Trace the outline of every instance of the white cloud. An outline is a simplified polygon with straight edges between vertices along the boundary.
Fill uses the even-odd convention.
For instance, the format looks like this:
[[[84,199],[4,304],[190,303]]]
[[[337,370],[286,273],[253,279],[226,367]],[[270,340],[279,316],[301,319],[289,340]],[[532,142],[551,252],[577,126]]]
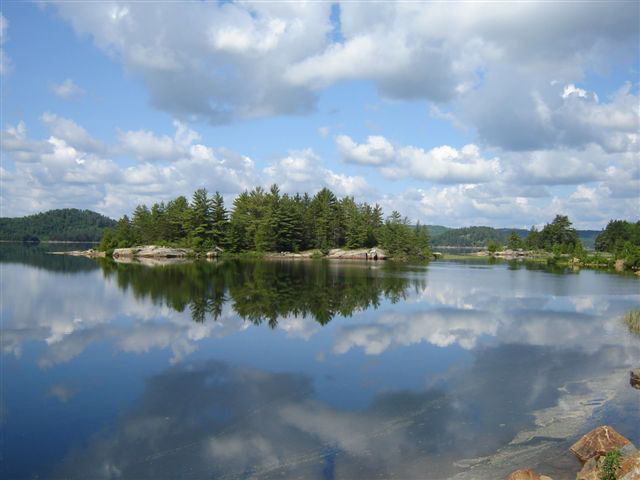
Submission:
[[[336,143],[339,151],[345,161],[348,162],[370,165],[380,165],[394,161],[395,149],[388,140],[382,136],[368,136],[366,144],[356,144],[348,135],[338,135],[336,138]]]
[[[357,144],[349,136],[339,135],[336,139],[336,143],[344,161],[354,163],[379,166],[383,175],[392,178],[407,177],[441,183],[476,183],[485,182],[493,179],[503,171],[499,159],[483,159],[477,146],[470,144],[459,150],[447,145],[433,148],[428,151],[418,147],[408,146],[395,148],[387,139],[381,136],[368,136],[366,144]]]
[[[324,187],[329,188],[340,196],[357,196],[372,191],[365,179],[359,176],[353,176],[337,173],[324,167],[322,160],[310,149],[299,151],[290,151],[289,155],[273,163],[264,170],[271,182],[279,184],[283,191],[292,193],[299,192],[314,192]]]
[[[80,87],[72,80],[72,79],[68,78],[60,84],[55,84],[51,86],[53,93],[59,97],[65,99],[70,99],[74,97],[80,96],[85,94],[85,91]]]
[[[156,136],[153,132],[142,130],[120,132],[119,137],[119,153],[131,155],[142,161],[153,161],[164,160],[169,161],[178,159],[188,155],[193,143],[201,138],[199,134],[180,121],[174,121],[174,126],[176,130],[173,138],[166,135],[161,136]]]
[[[2,150],[10,155],[14,165],[12,169],[4,169],[0,180],[2,188],[3,213],[13,216],[54,208],[79,207],[90,208],[115,217],[129,213],[132,205],[172,199],[179,195],[190,195],[197,188],[204,187],[212,191],[218,190],[224,193],[235,193],[254,186],[258,182],[254,164],[250,158],[239,155],[222,148],[214,148],[196,143],[200,136],[180,122],[174,123],[177,133],[166,141],[150,132],[125,136],[124,141],[114,145],[105,145],[91,137],[86,130],[74,122],[51,113],[45,113],[40,118],[52,134],[45,140],[28,139],[26,125],[22,122],[15,126],[8,126],[2,133]],[[112,154],[137,156],[142,162],[132,166],[124,166],[110,158]],[[171,146],[166,151],[157,149],[164,142]],[[150,164],[149,160],[157,158],[158,152],[162,155],[159,161]]]
[[[185,8],[169,3],[153,5],[153,22],[147,22],[151,6],[134,2],[105,3],[98,7],[66,2],[53,2],[60,16],[70,22],[78,33],[91,35],[97,46],[120,61],[146,84],[153,105],[178,117],[200,117],[216,123],[270,115],[304,113],[314,108],[317,91],[345,80],[364,80],[373,82],[382,95],[393,98],[454,102],[457,114],[463,114],[487,141],[500,145],[517,145],[521,148],[534,143],[538,129],[523,138],[507,139],[492,130],[492,110],[505,117],[505,127],[519,115],[530,116],[531,96],[543,85],[568,85],[567,98],[581,95],[583,90],[575,86],[589,71],[599,71],[617,63],[634,61],[638,53],[638,15],[632,3],[615,8],[599,2],[582,5],[578,12],[572,4],[515,3],[507,5],[462,5],[435,3],[390,3],[382,5],[352,2],[338,3],[340,41],[333,40],[330,3],[198,3]],[[514,104],[511,95],[524,97]],[[507,116],[508,107],[518,112]],[[524,118],[517,126],[528,126]]]
[[[90,151],[102,151],[106,148],[102,143],[90,136],[87,131],[72,120],[64,118],[49,112],[45,112],[39,118],[53,136],[63,140],[73,147]]]
[[[200,118],[215,123],[272,115],[306,112],[313,108],[316,96],[306,87],[291,85],[283,76],[288,66],[323,48],[332,25],[329,18],[331,5],[326,3],[195,3],[186,8],[178,4],[162,3],[151,6],[136,2],[104,3],[98,6],[54,2],[60,16],[70,22],[79,34],[89,34],[100,49],[122,61],[125,68],[141,79],[149,90],[152,105],[180,118]],[[152,7],[154,22],[147,20]]]
[[[132,205],[170,200],[180,195],[190,196],[195,189],[202,187],[230,195],[261,185],[266,186],[277,182],[285,192],[314,192],[326,186],[339,195],[361,195],[372,191],[363,177],[347,175],[328,169],[312,150],[293,151],[283,158],[274,161],[263,170],[259,170],[252,159],[224,148],[208,146],[200,142],[200,135],[181,122],[174,122],[175,132],[174,137],[160,136],[145,130],[121,132],[115,145],[106,145],[94,139],[80,126],[74,122],[51,113],[44,113],[40,118],[51,132],[47,140],[35,140],[28,138],[26,125],[22,122],[15,126],[8,126],[2,133],[2,148],[13,160],[14,168],[1,170],[0,181],[2,193],[3,213],[13,216],[54,208],[77,207],[90,208],[115,217],[130,212]],[[112,159],[114,155],[138,158],[139,163],[128,166]]]

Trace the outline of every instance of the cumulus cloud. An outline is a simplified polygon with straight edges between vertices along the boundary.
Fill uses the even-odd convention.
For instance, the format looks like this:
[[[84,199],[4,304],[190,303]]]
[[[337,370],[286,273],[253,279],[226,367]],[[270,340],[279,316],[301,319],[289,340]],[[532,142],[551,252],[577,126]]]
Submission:
[[[491,118],[481,113],[504,104],[500,114],[507,114],[505,106],[524,114],[539,86],[554,81],[575,87],[567,93],[580,94],[581,88],[576,86],[588,71],[601,70],[612,64],[637,58],[639,21],[633,4],[625,4],[616,9],[601,3],[589,3],[576,10],[572,4],[521,3],[506,5],[471,5],[391,3],[374,7],[365,3],[338,3],[339,16],[332,21],[330,3],[285,4],[256,2],[195,4],[186,9],[170,3],[153,5],[154,22],[148,22],[149,6],[133,2],[105,3],[98,7],[66,2],[53,2],[60,16],[70,22],[79,34],[90,34],[98,47],[121,61],[126,69],[140,77],[150,92],[153,105],[176,116],[200,117],[216,123],[269,115],[307,112],[314,107],[316,95],[320,90],[344,80],[364,80],[373,82],[384,96],[403,99],[424,99],[437,102],[453,102],[464,99],[458,110],[463,113],[473,104],[476,112],[467,117],[481,133],[490,131]],[[504,102],[505,93],[522,96],[521,103]],[[501,144],[525,144],[524,140],[516,138]]]
[[[314,192],[326,186],[340,196],[353,196],[365,194],[372,190],[364,178],[359,176],[353,176],[337,173],[325,167],[320,157],[310,149],[292,151],[285,157],[278,160],[264,170],[270,180],[280,185],[283,191],[291,193],[301,191]]]
[[[72,120],[57,115],[49,112],[46,112],[41,115],[40,119],[47,128],[52,136],[62,140],[77,148],[89,151],[104,151],[105,147],[101,142],[91,137],[85,129]]]
[[[38,140],[29,138],[25,122],[7,126],[2,132],[2,148],[13,161],[13,168],[3,168],[0,172],[1,198],[4,211],[12,216],[55,208],[84,206],[115,217],[130,212],[132,205],[170,200],[180,195],[190,196],[195,189],[202,187],[225,194],[232,195],[259,185],[280,184],[283,190],[289,192],[316,191],[326,186],[339,195],[361,195],[372,191],[364,178],[336,172],[326,167],[320,157],[310,149],[289,152],[287,156],[273,161],[263,169],[259,169],[251,158],[222,147],[210,146],[200,142],[201,136],[182,122],[174,121],[175,133],[171,137],[144,130],[119,132],[116,143],[111,146],[93,138],[83,127],[71,120],[46,111],[40,118],[51,134],[47,139]],[[139,161],[131,166],[115,160],[116,157],[135,158]]]
[[[181,195],[190,195],[194,189],[202,187],[227,193],[234,193],[253,186],[256,182],[254,163],[251,159],[222,148],[214,148],[198,143],[199,135],[179,122],[175,124],[176,132],[173,138],[157,136],[150,132],[124,132],[115,145],[106,145],[90,136],[86,130],[74,122],[51,113],[45,113],[40,118],[51,134],[46,140],[28,139],[26,126],[23,121],[2,131],[2,148],[14,162],[13,170],[4,169],[1,177],[3,208],[6,213],[16,215],[53,208],[85,206],[116,217],[129,212],[131,205],[166,200]],[[140,159],[140,164],[128,166],[114,160],[114,156],[128,155]]]
[[[501,70],[488,73],[483,83],[473,94],[460,99],[456,105],[460,113],[458,118],[475,128],[483,142],[506,150],[523,151],[557,148],[583,148],[596,143],[608,152],[638,150],[638,133],[640,126],[639,93],[633,93],[630,84],[624,84],[605,101],[601,101],[596,94],[570,84],[564,85],[547,82],[546,78],[533,77],[527,72],[514,72]]]
[[[149,22],[149,6],[135,2],[108,2],[95,6],[55,2],[59,15],[70,22],[78,33],[91,35],[96,45],[108,54],[120,60],[125,68],[139,77],[149,90],[153,106],[179,117],[199,118],[218,123],[277,114],[291,114],[311,111],[316,97],[306,86],[291,85],[282,74],[288,66],[323,48],[332,25],[329,18],[331,5],[327,3],[294,4],[290,3],[196,3],[187,8],[176,4],[166,3],[153,5],[153,22]]]
[[[395,149],[387,139],[382,136],[368,136],[366,144],[357,144],[348,135],[338,135],[336,138],[336,145],[344,160],[344,161],[366,165],[380,165],[394,161]]]
[[[189,154],[189,150],[193,143],[201,139],[200,135],[185,124],[178,121],[174,121],[174,126],[177,130],[172,138],[166,135],[160,136],[156,136],[153,132],[142,130],[120,132],[119,137],[119,148],[121,153],[135,156],[138,160],[154,162],[160,160],[177,160]]]
[[[72,79],[68,78],[59,84],[55,84],[50,87],[53,93],[59,97],[65,99],[70,99],[78,96],[85,95],[85,90],[79,87]]]
[[[339,135],[336,139],[336,143],[344,161],[354,163],[380,166],[382,174],[390,178],[410,177],[417,179],[441,183],[477,183],[487,181],[494,178],[502,172],[500,161],[496,158],[487,160],[481,157],[479,149],[476,145],[470,144],[459,150],[447,145],[434,148],[428,151],[418,147],[408,146],[396,148],[385,138],[381,136],[369,136],[365,144],[357,144],[347,135]]]

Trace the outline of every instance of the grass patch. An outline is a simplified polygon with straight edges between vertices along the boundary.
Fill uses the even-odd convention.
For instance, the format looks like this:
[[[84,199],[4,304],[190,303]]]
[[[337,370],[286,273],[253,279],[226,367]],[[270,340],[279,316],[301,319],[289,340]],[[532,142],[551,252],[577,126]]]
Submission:
[[[635,334],[640,335],[640,309],[634,309],[624,314],[624,321],[627,325],[629,331]]]

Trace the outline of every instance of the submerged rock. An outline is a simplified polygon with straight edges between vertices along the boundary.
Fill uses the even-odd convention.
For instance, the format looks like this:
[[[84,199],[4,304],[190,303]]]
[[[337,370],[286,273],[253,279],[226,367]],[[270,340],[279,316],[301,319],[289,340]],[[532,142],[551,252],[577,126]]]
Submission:
[[[615,449],[632,444],[628,439],[621,435],[610,426],[600,426],[585,435],[569,448],[582,462],[587,462],[590,458],[602,456]]]
[[[640,368],[635,368],[637,369],[632,369],[630,372],[630,385],[635,388],[640,390]]]

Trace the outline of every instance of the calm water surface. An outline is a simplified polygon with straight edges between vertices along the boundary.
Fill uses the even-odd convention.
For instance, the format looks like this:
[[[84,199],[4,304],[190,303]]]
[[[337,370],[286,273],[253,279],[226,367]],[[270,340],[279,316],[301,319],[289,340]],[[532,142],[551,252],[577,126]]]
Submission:
[[[640,338],[628,332],[620,316],[640,304],[640,279],[594,271],[575,272],[487,262],[436,262],[424,267],[380,263],[246,261],[155,266],[120,264],[46,254],[46,247],[1,246],[2,394],[0,409],[2,478],[413,478],[499,479],[515,468],[534,467],[559,479],[574,479],[577,463],[565,449],[578,437],[597,424],[608,423],[640,445],[640,392],[629,387],[628,370],[640,363]]]

